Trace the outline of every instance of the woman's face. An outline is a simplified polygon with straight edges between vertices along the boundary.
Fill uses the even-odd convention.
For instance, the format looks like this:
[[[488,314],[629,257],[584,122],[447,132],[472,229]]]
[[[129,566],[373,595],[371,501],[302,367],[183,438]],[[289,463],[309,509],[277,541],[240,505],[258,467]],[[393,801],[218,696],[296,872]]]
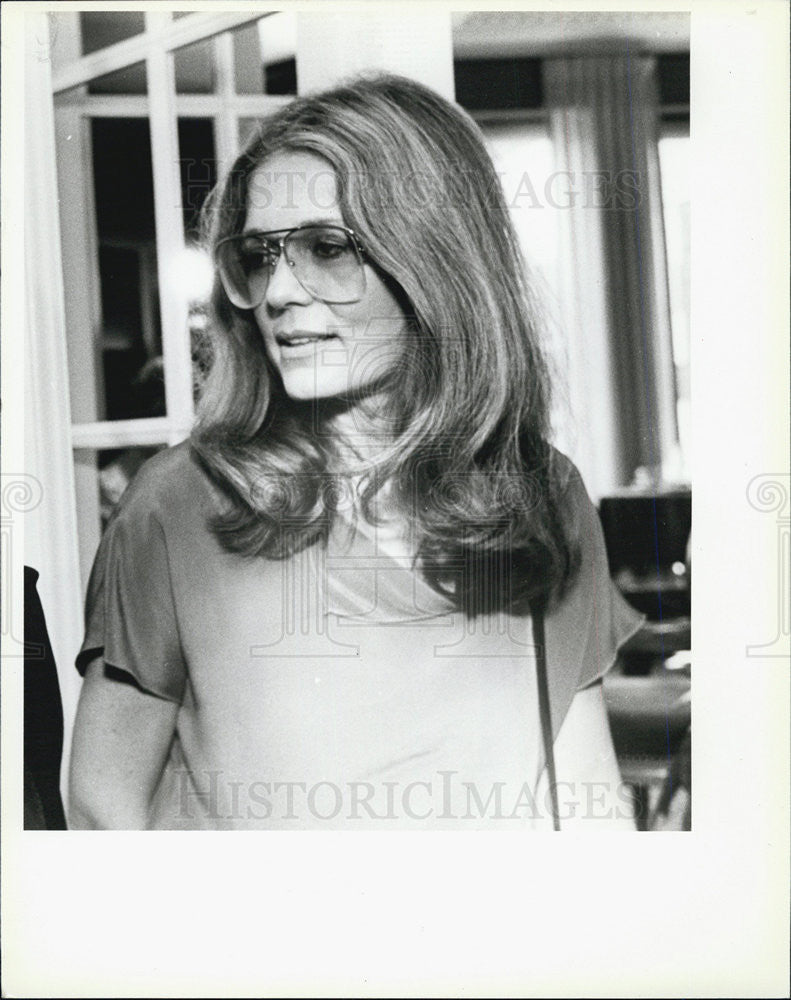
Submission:
[[[269,358],[281,376],[286,391],[292,399],[303,400],[333,398],[355,400],[367,395],[398,363],[408,320],[392,293],[373,268],[364,262],[365,287],[358,301],[332,304],[321,300],[301,285],[282,253],[269,278],[264,299],[254,312]],[[346,225],[339,207],[336,175],[327,161],[311,153],[285,151],[271,155],[251,176],[244,231],[281,231],[309,224]]]

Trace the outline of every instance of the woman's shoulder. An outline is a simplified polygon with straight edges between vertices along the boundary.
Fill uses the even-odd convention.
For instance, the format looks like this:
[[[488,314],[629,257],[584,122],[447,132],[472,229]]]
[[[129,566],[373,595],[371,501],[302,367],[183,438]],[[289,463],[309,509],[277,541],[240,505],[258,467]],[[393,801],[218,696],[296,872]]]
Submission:
[[[595,514],[595,508],[587,490],[581,474],[575,464],[567,455],[556,448],[550,447],[550,478],[567,527],[573,534],[577,534],[588,517]]]
[[[577,467],[569,456],[554,446],[549,447],[549,457],[550,471],[556,482],[563,490],[584,488],[582,477]]]
[[[567,683],[566,702],[573,691],[586,686],[603,676],[613,663],[619,646],[637,630],[643,619],[624,599],[611,579],[605,542],[597,509],[589,495],[579,471],[568,457],[557,451],[552,454],[556,465],[555,476],[562,513],[570,538],[578,553],[577,570],[562,597],[551,606],[546,621],[548,652],[553,662],[562,665],[556,683]]]
[[[124,492],[112,518],[129,519],[151,514],[161,521],[188,519],[199,511],[204,511],[213,503],[213,489],[188,440],[177,445],[166,448],[152,456],[141,466]]]
[[[597,508],[589,494],[580,471],[571,459],[561,451],[551,448],[551,475],[560,516],[569,540],[577,556],[578,571],[575,575],[579,584],[582,580],[591,585],[596,580],[609,580],[609,573],[605,545]]]

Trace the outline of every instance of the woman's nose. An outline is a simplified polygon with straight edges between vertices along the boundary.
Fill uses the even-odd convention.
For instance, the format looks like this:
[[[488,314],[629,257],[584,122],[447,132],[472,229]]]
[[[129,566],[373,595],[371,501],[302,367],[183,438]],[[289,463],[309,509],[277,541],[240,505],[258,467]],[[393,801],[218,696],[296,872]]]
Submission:
[[[267,304],[274,309],[282,309],[291,304],[307,304],[312,301],[312,296],[298,281],[293,268],[286,259],[285,255],[282,251],[271,273],[268,281],[265,299]]]

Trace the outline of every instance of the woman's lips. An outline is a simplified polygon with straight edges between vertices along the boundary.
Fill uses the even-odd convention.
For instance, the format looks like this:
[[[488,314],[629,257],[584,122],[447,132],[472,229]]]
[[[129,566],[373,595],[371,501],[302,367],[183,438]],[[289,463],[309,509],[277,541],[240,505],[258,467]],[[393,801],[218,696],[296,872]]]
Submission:
[[[328,341],[337,339],[337,335],[332,333],[317,333],[306,331],[294,331],[289,333],[276,334],[275,339],[281,352],[281,357],[287,358],[308,357],[313,356],[317,345]]]
[[[282,346],[289,346],[314,341],[330,339],[336,336],[334,333],[317,333],[299,330],[288,333],[279,333],[275,335],[276,342]]]

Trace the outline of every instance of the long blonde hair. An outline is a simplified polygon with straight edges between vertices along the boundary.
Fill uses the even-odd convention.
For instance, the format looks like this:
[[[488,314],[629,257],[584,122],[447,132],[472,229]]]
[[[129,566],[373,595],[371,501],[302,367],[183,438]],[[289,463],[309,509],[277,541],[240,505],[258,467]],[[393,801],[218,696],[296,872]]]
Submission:
[[[411,518],[419,538],[419,563],[428,580],[471,614],[497,607],[518,610],[561,591],[574,573],[575,558],[558,499],[562,488],[549,443],[549,383],[537,327],[538,311],[498,179],[477,126],[464,112],[415,81],[391,75],[362,77],[323,93],[299,98],[265,120],[210,201],[206,231],[212,248],[221,238],[241,232],[251,196],[250,176],[269,157],[282,150],[311,152],[324,158],[335,170],[344,220],[359,236],[370,262],[394,289],[411,321],[413,334],[386,387],[393,443],[362,493],[364,511],[380,483],[388,481]],[[216,279],[211,304],[215,336],[213,364],[202,395],[191,443],[211,475],[224,489],[230,505],[214,526],[225,547],[236,552],[282,557],[327,535],[339,496],[329,474],[332,440],[317,434],[304,406],[291,402],[266,355],[254,316],[233,306]],[[481,578],[500,577],[505,564],[508,585],[481,588]],[[447,583],[453,565],[466,567],[451,589]]]

